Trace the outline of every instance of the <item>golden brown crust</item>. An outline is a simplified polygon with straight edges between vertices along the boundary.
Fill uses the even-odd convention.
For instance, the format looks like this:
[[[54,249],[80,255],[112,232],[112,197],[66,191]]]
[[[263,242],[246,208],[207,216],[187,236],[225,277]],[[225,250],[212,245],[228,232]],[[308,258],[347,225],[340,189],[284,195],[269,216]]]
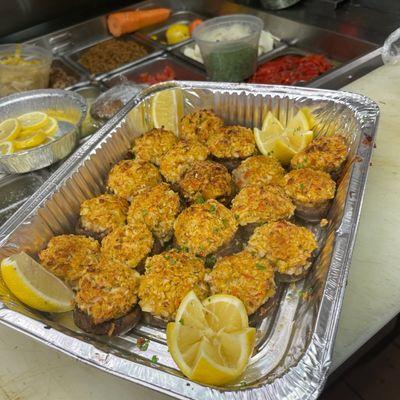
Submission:
[[[80,235],[74,235],[61,235],[53,237],[49,242],[46,249],[42,250],[39,254],[39,258],[42,265],[56,276],[68,283],[74,288],[81,277],[87,272],[98,268],[98,262],[100,254],[100,246],[98,242],[91,238]]]
[[[99,324],[105,321],[118,318],[130,312],[133,306],[137,304],[138,298],[137,296],[140,282],[140,276],[137,272],[122,264],[104,260],[102,260],[102,267],[99,271],[87,273],[80,279],[77,293],[75,299],[78,308],[90,316],[94,324]]]
[[[313,251],[317,248],[317,243],[313,234],[307,229],[293,224],[286,221],[278,221],[269,223],[255,229],[254,233],[250,238],[247,248],[247,250],[251,252],[258,257],[265,258],[273,265],[277,272],[290,275],[298,275],[304,272],[304,269],[309,267]]]
[[[213,135],[223,126],[223,122],[221,118],[217,117],[212,110],[202,110],[196,111],[183,117],[180,122],[180,134],[181,138],[188,140],[197,140],[206,145],[209,137]]]
[[[126,222],[126,217],[129,205],[129,203],[123,198],[109,194],[103,194],[101,195],[87,200],[82,203],[80,209],[80,225],[85,230],[100,234],[103,233],[107,233],[118,227],[123,226]]]
[[[187,140],[181,140],[176,144],[174,148],[167,153],[161,160],[160,165],[160,172],[167,181],[171,183],[177,183],[181,178],[185,172],[189,170],[192,164],[196,161],[202,161],[206,159],[209,153],[207,147],[195,140],[185,141]]]
[[[190,169],[185,174],[179,183],[180,188],[182,193],[185,198],[193,202],[200,198],[205,200],[212,199],[226,199],[230,197],[232,193],[232,178],[225,166],[215,162],[206,160],[194,162]]]
[[[247,186],[257,184],[282,184],[283,177],[285,173],[284,169],[276,158],[262,155],[257,155],[248,158],[241,163],[232,173],[233,178],[236,185],[239,189],[241,189]]]
[[[228,126],[220,128],[215,134],[209,137],[207,144],[210,152],[214,157],[222,159],[242,159],[253,155],[256,151],[256,146],[254,136],[252,130],[242,126],[235,125],[233,126]]]
[[[127,225],[117,228],[109,234],[102,240],[101,247],[101,252],[102,260],[104,259],[124,264],[131,268],[136,268],[145,258],[151,251],[154,243],[152,234],[145,224],[137,221],[134,225]]]
[[[324,171],[330,173],[334,172],[340,169],[340,168],[346,159],[348,154],[346,139],[340,135],[334,136],[324,136],[313,139],[311,143],[306,148],[295,155],[291,161],[291,167],[294,169],[307,168]]]
[[[262,185],[258,184],[245,187],[239,192],[233,200],[231,209],[235,216],[238,222],[242,226],[253,223],[264,223],[284,219],[288,219],[292,217],[294,213],[295,207],[290,199],[286,194],[282,187],[274,185]]]
[[[107,183],[107,187],[117,195],[129,200],[142,191],[147,188],[155,186],[160,183],[161,183],[162,179],[157,167],[148,162],[136,160],[123,160],[115,165],[114,165],[109,174]]]
[[[136,159],[151,162],[159,167],[162,158],[167,152],[174,148],[174,147],[178,141],[178,139],[174,133],[168,130],[161,128],[160,129],[154,128],[136,139],[133,145],[132,150],[136,157]]]
[[[134,224],[137,222],[144,222],[161,243],[167,242],[173,236],[173,228],[174,222],[180,210],[180,202],[179,195],[173,191],[167,183],[161,183],[161,184],[145,190],[133,198],[128,213],[128,224]]]
[[[182,252],[174,249],[146,259],[146,270],[141,282],[139,291],[140,305],[143,311],[148,312],[155,316],[168,320],[174,320],[176,312],[182,300],[190,290],[194,290],[197,295],[201,300],[208,296],[208,286],[204,283],[205,271],[204,264],[202,260],[189,253]]]
[[[313,170],[305,167],[304,169],[292,170],[285,176],[284,180],[286,193],[295,201],[301,203],[321,203],[334,198],[335,194],[336,186],[335,182],[331,178],[329,174],[321,171]]]
[[[274,296],[276,289],[274,278],[274,272],[273,268],[267,260],[259,258],[246,251],[225,257],[219,259],[211,272],[206,276],[206,280],[210,285],[211,294],[227,294],[235,296],[242,300],[249,315],[253,314],[256,310],[270,298]]]
[[[193,204],[182,212],[175,221],[174,232],[176,241],[179,246],[187,249],[191,252],[197,255],[204,256],[215,252],[222,246],[230,242],[234,235],[237,229],[237,223],[232,212],[216,200],[209,200],[202,204]]]

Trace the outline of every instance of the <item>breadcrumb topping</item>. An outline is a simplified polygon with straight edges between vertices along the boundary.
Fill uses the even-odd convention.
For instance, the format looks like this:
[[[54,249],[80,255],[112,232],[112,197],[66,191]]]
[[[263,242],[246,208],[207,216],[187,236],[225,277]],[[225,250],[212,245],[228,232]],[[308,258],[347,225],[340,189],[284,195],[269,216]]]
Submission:
[[[190,169],[186,173],[183,178],[179,183],[183,196],[193,202],[203,198],[204,200],[221,198],[221,201],[231,196],[233,190],[232,185],[232,179],[226,167],[221,164],[207,160],[194,162]]]
[[[231,209],[240,225],[246,225],[252,223],[264,223],[284,219],[288,219],[293,216],[295,207],[290,199],[286,194],[282,187],[274,185],[262,185],[258,184],[245,187],[239,192],[233,200]]]
[[[136,157],[136,159],[151,162],[159,167],[162,157],[175,146],[178,141],[178,139],[174,133],[168,130],[161,128],[159,129],[155,128],[137,138],[134,143],[132,150]]]
[[[68,283],[74,288],[81,277],[88,271],[98,268],[98,263],[100,252],[100,246],[97,240],[81,235],[69,234],[56,236],[50,239],[46,248],[39,253],[39,258],[42,265],[56,276]]]
[[[207,144],[207,140],[219,130],[224,124],[221,118],[217,117],[212,110],[206,110],[202,110],[196,111],[183,117],[180,122],[180,135],[183,139],[190,140],[194,139],[199,141],[204,144]]]
[[[167,242],[173,236],[173,228],[174,222],[180,210],[180,202],[179,195],[173,191],[167,183],[161,183],[161,184],[145,190],[133,198],[128,213],[128,224],[134,224],[137,222],[144,222],[161,243]]]
[[[102,194],[102,195],[86,200],[81,204],[80,211],[80,223],[83,229],[97,233],[109,232],[118,227],[123,226],[126,222],[126,217],[129,205],[129,203],[123,198],[109,194]]]
[[[251,156],[256,153],[256,146],[254,136],[252,130],[242,126],[235,125],[233,126],[228,126],[220,128],[216,133],[210,136],[207,143],[210,153],[217,158],[227,159],[244,158]]]
[[[230,210],[215,200],[209,200],[202,204],[193,204],[182,212],[175,221],[175,238],[178,245],[197,255],[204,256],[213,253],[232,239],[237,229],[237,223],[233,214]]]
[[[266,258],[280,274],[298,275],[304,272],[304,269],[309,268],[313,250],[317,249],[317,243],[312,232],[305,228],[293,224],[286,221],[279,221],[269,223],[255,229],[254,234],[250,237],[247,250],[262,258]]]
[[[144,223],[137,222],[133,225],[127,225],[117,228],[109,234],[102,240],[101,247],[101,253],[102,259],[112,260],[114,262],[122,263],[131,268],[137,267],[140,262],[144,260],[147,255],[151,252],[153,245],[153,237],[150,231]]]
[[[311,168],[311,169],[324,171],[330,173],[337,171],[342,165],[346,159],[348,154],[347,143],[346,139],[340,135],[336,135],[334,136],[323,136],[313,139],[309,145],[303,150],[296,154],[291,161],[291,166],[293,169],[306,168]]]
[[[285,173],[284,169],[276,158],[262,155],[257,155],[248,158],[241,163],[232,173],[233,178],[236,185],[239,189],[241,189],[247,186],[257,184],[282,184],[282,179]]]
[[[101,270],[87,273],[80,279],[77,293],[75,299],[78,308],[90,316],[95,324],[97,324],[124,316],[137,304],[138,296],[137,297],[140,281],[140,276],[137,272],[122,264],[103,260]]]
[[[201,300],[208,296],[208,286],[204,283],[205,271],[206,271],[202,260],[189,253],[183,252],[174,249],[146,259],[146,270],[141,282],[139,291],[140,305],[143,311],[148,312],[155,316],[168,320],[174,320],[176,312],[182,300],[190,290],[194,290],[196,294]]]
[[[220,258],[217,262],[212,271],[206,276],[206,280],[210,285],[211,294],[227,294],[235,296],[242,300],[246,308],[248,315],[252,314],[271,297],[275,294],[276,288],[274,280],[274,271],[272,265],[265,259],[261,259],[253,255],[247,251]]]
[[[148,162],[135,160],[124,160],[113,166],[109,174],[107,185],[115,194],[124,198],[130,200],[136,195],[145,189],[161,183],[162,179],[157,167]]]
[[[336,185],[328,173],[307,168],[302,169],[293,170],[286,175],[284,179],[286,192],[294,201],[302,203],[318,203],[333,199],[335,195]]]
[[[174,148],[167,153],[161,160],[160,165],[160,171],[164,178],[171,183],[177,183],[181,178],[185,172],[189,170],[192,164],[196,161],[201,161],[206,159],[209,153],[207,147],[195,140],[186,141],[182,140],[176,144]]]

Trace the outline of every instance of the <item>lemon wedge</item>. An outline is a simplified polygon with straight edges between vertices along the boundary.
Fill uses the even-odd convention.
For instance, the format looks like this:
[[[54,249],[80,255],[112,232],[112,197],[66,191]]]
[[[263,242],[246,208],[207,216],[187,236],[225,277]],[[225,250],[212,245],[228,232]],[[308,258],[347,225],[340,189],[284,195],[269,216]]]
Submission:
[[[313,132],[312,130],[304,131],[298,131],[290,130],[288,127],[285,131],[285,133],[289,140],[291,147],[297,152],[301,151],[302,150],[312,141],[313,137]]]
[[[1,265],[1,273],[5,283],[11,292],[22,302],[31,307],[40,311],[49,312],[65,312],[73,309],[73,291],[68,287],[59,279],[46,270],[45,268],[25,253],[22,252],[2,260]]]
[[[301,110],[302,112],[305,116],[308,122],[309,128],[309,129],[313,129],[316,124],[316,121],[312,112],[308,107],[303,107]]]
[[[6,155],[13,154],[14,152],[14,147],[13,142],[9,141],[2,141],[4,142],[0,142],[0,155]]]
[[[0,122],[0,142],[13,140],[17,137],[21,129],[20,122],[19,124],[18,120],[14,118],[4,120],[1,124]]]
[[[284,130],[284,128],[280,121],[273,115],[271,111],[268,111],[268,112],[263,122],[261,130],[268,133],[269,136],[274,136],[282,134]]]
[[[52,117],[49,117],[48,120],[47,124],[42,128],[41,127],[41,131],[43,131],[46,136],[53,136],[57,133],[58,129],[58,123],[56,119]]]
[[[295,116],[290,120],[289,121],[286,127],[290,130],[298,131],[298,132],[311,130],[310,129],[308,119],[301,109],[299,110]]]
[[[23,130],[35,131],[39,130],[47,125],[48,121],[48,115],[43,112],[35,111],[33,112],[27,113],[22,115],[17,118]]]
[[[41,131],[35,132],[34,130],[32,133],[26,134],[23,135],[14,140],[14,144],[16,149],[21,150],[30,148],[35,147],[40,145],[45,141],[47,137],[45,133]]]
[[[192,380],[211,385],[224,385],[234,381],[239,378],[246,368],[254,348],[256,331],[248,326],[248,318],[244,305],[238,298],[228,295],[215,295],[205,299],[202,303],[192,290],[183,300],[178,310],[175,322],[167,324],[167,341],[169,350],[175,362],[183,373]]]
[[[183,115],[183,97],[181,89],[168,89],[156,93],[152,99],[151,104],[151,115],[154,127],[159,128],[163,127],[166,129],[178,134],[179,121]]]

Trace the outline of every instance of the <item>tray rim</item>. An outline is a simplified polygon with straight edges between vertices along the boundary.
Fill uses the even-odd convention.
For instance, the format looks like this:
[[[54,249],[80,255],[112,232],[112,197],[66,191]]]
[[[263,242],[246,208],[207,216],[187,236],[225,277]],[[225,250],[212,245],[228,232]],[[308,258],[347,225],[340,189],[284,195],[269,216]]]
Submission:
[[[307,348],[297,364],[271,383],[256,387],[243,388],[243,390],[217,389],[192,382],[186,387],[187,379],[152,367],[146,363],[138,363],[103,351],[92,344],[70,336],[61,331],[48,329],[46,324],[7,308],[0,301],[0,322],[32,337],[58,350],[105,371],[178,398],[198,398],[197,394],[201,393],[202,398],[228,399],[234,396],[246,399],[256,399],[261,395],[268,399],[273,399],[273,386],[289,381],[302,382],[305,378],[305,374],[319,384],[310,385],[306,388],[298,387],[294,398],[315,399],[321,392],[329,370],[334,342],[348,273],[364,196],[370,161],[379,118],[379,106],[366,96],[347,92],[300,87],[244,84],[225,84],[208,82],[172,81],[153,85],[136,96],[81,147],[54,173],[48,179],[37,192],[35,200],[21,207],[0,229],[0,246],[3,246],[9,236],[37,210],[80,166],[84,159],[106,140],[109,133],[120,124],[132,108],[151,95],[162,90],[178,87],[184,89],[217,89],[229,92],[244,92],[250,94],[259,94],[315,96],[323,100],[345,100],[364,108],[364,123],[356,153],[363,149],[363,158],[353,164],[349,179],[349,187],[356,179],[356,193],[351,194],[347,192],[341,224],[336,231],[332,254],[341,246],[345,250],[340,262],[340,273],[332,276],[332,258],[327,276],[314,330]],[[57,343],[61,337],[78,343],[85,348],[87,355],[80,351],[66,348]],[[133,375],[112,366],[116,363],[128,363]],[[309,367],[315,367],[315,361],[312,356],[317,351],[321,352],[317,371]],[[325,327],[320,321],[322,311],[327,311]],[[349,221],[344,221],[349,207],[351,208]],[[323,327],[323,335],[318,337],[317,332]],[[140,370],[140,379],[134,372]],[[183,384],[177,384],[181,380]]]

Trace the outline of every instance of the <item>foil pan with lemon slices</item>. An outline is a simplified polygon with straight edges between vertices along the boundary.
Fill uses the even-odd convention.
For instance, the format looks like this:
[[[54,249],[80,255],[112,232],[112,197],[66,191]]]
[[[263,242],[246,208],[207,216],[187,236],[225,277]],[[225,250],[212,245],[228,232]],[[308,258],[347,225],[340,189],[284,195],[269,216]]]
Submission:
[[[87,107],[83,98],[76,93],[53,89],[45,89],[10,95],[0,100],[0,122],[4,128],[5,134],[9,136],[0,142],[0,173],[12,174],[29,172],[46,167],[64,158],[72,152],[79,140],[80,128],[86,114]],[[13,121],[20,121],[17,127],[12,126]],[[28,117],[31,121],[24,121],[24,116]],[[30,126],[24,130],[24,123]]]
[[[161,124],[175,130],[180,114],[211,107],[228,124],[239,124],[260,130],[259,139],[266,151],[277,143],[284,149],[283,154],[295,150],[306,137],[294,140],[290,137],[291,129],[284,131],[275,120],[277,131],[265,133],[262,124],[269,112],[284,127],[296,129],[296,125],[307,128],[307,111],[314,117],[313,128],[315,136],[341,134],[347,138],[349,145],[349,157],[338,184],[337,194],[327,217],[328,221],[324,228],[317,224],[311,227],[318,234],[320,250],[307,277],[301,281],[281,286],[274,306],[269,313],[255,324],[257,331],[255,349],[248,366],[240,380],[225,386],[207,386],[188,380],[179,370],[168,351],[165,331],[142,323],[128,334],[114,338],[85,334],[75,326],[69,313],[57,315],[40,313],[26,307],[12,296],[4,287],[1,291],[0,321],[44,343],[86,363],[123,378],[182,399],[316,399],[320,393],[328,374],[337,326],[374,143],[379,111],[376,104],[365,96],[342,92],[278,86],[199,82],[169,82],[155,85],[145,90],[133,99],[72,155],[16,214],[5,223],[0,231],[0,259],[23,251],[35,257],[53,236],[74,231],[81,202],[102,192],[109,167],[126,156],[134,139],[153,127]],[[175,93],[171,96],[165,95],[168,89]]]

